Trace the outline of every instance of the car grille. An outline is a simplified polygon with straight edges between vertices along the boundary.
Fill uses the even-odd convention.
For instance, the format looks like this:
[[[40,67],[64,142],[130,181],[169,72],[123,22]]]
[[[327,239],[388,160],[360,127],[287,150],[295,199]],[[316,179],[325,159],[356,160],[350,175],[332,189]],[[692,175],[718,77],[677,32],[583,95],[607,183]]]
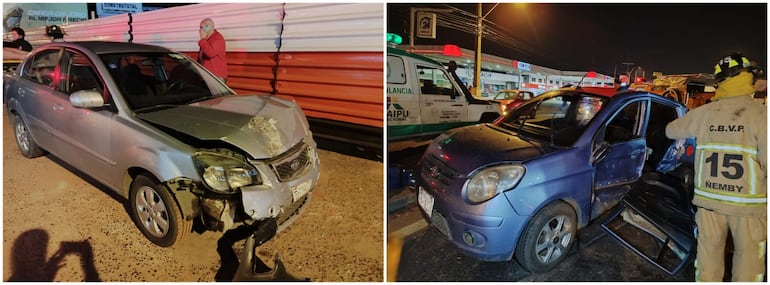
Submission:
[[[429,154],[423,162],[422,168],[421,170],[423,177],[437,183],[442,186],[448,186],[457,177],[457,173],[449,167],[442,161],[435,157]]]
[[[312,167],[313,158],[313,149],[303,142],[298,144],[294,147],[276,158],[268,161],[268,163],[273,171],[281,182],[289,181],[298,176],[302,175]]]

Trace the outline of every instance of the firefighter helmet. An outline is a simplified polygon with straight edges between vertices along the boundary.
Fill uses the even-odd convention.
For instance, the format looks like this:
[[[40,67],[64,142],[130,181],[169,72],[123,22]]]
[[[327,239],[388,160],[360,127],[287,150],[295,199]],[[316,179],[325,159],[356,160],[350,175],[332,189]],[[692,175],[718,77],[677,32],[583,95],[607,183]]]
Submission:
[[[716,82],[720,82],[730,77],[736,76],[742,71],[748,71],[755,74],[758,69],[748,58],[739,53],[734,53],[723,58],[716,63],[714,73]]]

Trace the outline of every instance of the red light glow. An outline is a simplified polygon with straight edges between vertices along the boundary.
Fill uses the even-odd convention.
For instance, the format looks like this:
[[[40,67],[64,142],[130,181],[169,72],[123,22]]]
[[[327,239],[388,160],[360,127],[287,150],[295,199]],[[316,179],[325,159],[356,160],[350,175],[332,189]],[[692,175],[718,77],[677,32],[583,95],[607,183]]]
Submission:
[[[459,46],[455,45],[448,44],[444,44],[442,55],[449,56],[462,57],[462,52]]]

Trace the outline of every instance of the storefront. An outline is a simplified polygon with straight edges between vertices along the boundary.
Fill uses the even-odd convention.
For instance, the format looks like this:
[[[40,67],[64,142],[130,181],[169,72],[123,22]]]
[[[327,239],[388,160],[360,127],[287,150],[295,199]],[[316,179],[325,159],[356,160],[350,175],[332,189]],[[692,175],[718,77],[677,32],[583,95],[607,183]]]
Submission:
[[[491,99],[495,94],[501,90],[512,89],[518,89],[520,80],[518,75],[486,71],[482,71],[480,75],[481,93],[482,98],[487,99]],[[467,87],[471,87],[473,83],[474,73],[474,69],[464,68],[458,68],[457,73],[460,78]]]

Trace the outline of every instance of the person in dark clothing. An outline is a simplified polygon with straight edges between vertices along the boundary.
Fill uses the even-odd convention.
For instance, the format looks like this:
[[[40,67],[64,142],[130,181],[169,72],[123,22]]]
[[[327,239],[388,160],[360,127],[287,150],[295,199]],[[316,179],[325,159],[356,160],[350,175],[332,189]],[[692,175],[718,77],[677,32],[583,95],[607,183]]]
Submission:
[[[11,33],[13,41],[12,41],[5,47],[19,49],[23,51],[30,52],[33,48],[29,42],[25,40],[25,34],[24,30],[18,27],[11,28]]]

